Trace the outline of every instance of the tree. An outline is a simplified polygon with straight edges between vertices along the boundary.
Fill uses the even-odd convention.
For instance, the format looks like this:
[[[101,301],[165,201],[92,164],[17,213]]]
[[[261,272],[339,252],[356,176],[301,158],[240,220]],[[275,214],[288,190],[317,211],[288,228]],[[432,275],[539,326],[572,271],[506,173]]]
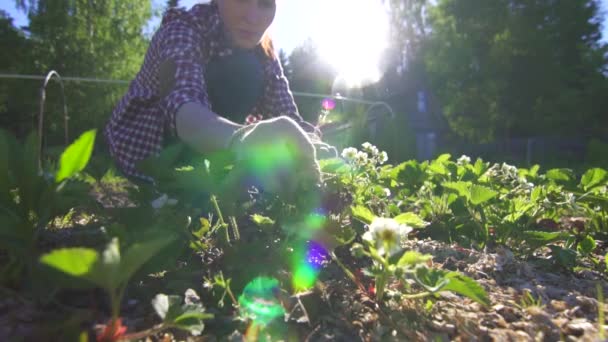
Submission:
[[[392,49],[397,52],[398,62],[401,68],[406,67],[408,63],[417,58],[421,46],[430,32],[427,15],[429,4],[429,0],[382,0],[387,3],[389,8],[391,27],[391,37]]]
[[[31,64],[26,60],[18,61],[21,68],[31,74],[45,74],[51,70],[56,70],[61,76],[73,76],[119,80],[129,80],[133,78],[141,65],[148,44],[142,33],[142,29],[147,23],[151,15],[150,2],[134,0],[115,0],[93,1],[86,0],[36,1],[16,1],[21,7],[26,9],[30,20],[28,41],[31,47],[29,53]],[[71,83],[66,84],[66,95],[71,119],[70,124],[72,132],[102,126],[116,103],[126,90],[126,85],[91,83]],[[52,136],[62,131],[61,125],[54,125],[62,111],[60,95],[56,87],[51,84],[48,91],[48,133]],[[15,118],[23,114],[16,108],[11,114]],[[38,97],[26,99],[32,103],[37,103]]]
[[[302,92],[325,94],[330,94],[332,91],[332,85],[337,73],[326,63],[320,57],[316,47],[313,42],[309,39],[300,46],[294,49],[288,59],[289,73],[288,79],[292,90]],[[321,108],[320,104],[322,100],[316,98],[296,97],[296,102],[301,115],[309,122],[316,122]]]
[[[28,133],[32,128],[35,121],[36,102],[27,101],[32,97],[37,95],[36,89],[31,87],[29,81],[10,79],[3,79],[0,83],[0,126],[10,130],[17,136],[22,136]],[[31,54],[32,46],[32,42],[27,39],[26,33],[13,25],[13,20],[6,12],[0,11],[0,70],[5,73],[16,74],[28,73],[28,67],[33,62]],[[7,115],[18,111],[22,115]]]
[[[606,45],[601,43],[599,8],[598,2],[593,0],[576,1],[508,0],[485,1],[477,0],[441,0],[431,10],[432,35],[424,47],[424,59],[433,89],[441,101],[444,113],[452,129],[460,136],[476,141],[487,141],[498,137],[510,137],[515,135],[578,134],[582,131],[592,134],[608,124],[604,110],[606,103],[606,78],[602,73],[606,66]]]

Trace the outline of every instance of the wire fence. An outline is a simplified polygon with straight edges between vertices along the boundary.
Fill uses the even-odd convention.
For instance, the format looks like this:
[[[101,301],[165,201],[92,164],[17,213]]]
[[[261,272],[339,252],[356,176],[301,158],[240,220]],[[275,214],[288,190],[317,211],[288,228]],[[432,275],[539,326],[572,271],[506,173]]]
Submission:
[[[507,139],[485,144],[474,144],[462,142],[447,141],[442,136],[432,132],[411,132],[414,138],[411,146],[393,144],[393,153],[398,154],[400,149],[411,148],[415,151],[408,157],[414,157],[420,160],[427,160],[445,152],[452,153],[456,159],[461,153],[474,157],[481,157],[487,160],[501,160],[517,162],[530,165],[537,162],[561,163],[583,163],[589,161],[590,143],[597,141],[601,144],[608,142],[608,136],[598,138],[564,137],[532,137]],[[387,130],[391,129],[399,134],[399,127],[394,127],[396,115],[390,103],[342,96],[338,94],[323,94],[293,91],[294,97],[314,98],[319,100],[319,109],[323,100],[331,99],[341,104],[348,103],[359,105],[365,108],[364,115],[364,123],[367,137],[373,142],[376,137],[382,137],[387,135]],[[126,86],[131,82],[124,80],[119,80],[83,77],[61,77],[55,71],[46,76],[0,73],[0,79],[43,81],[40,91],[40,109],[37,119],[39,135],[44,136],[44,91],[50,81],[54,79],[60,83],[62,94],[64,98],[64,132],[66,144],[69,139],[69,131],[68,127],[69,119],[67,108],[70,104],[65,102],[64,83],[89,83],[94,86],[109,85]],[[325,125],[321,127],[325,140],[339,148],[344,148],[353,143],[353,134],[354,122],[348,118],[337,123]],[[604,160],[608,162],[608,158],[599,156],[594,159]],[[601,154],[604,149],[601,149],[593,154]]]
[[[0,73],[0,79],[30,80],[33,81],[44,81],[41,91],[41,96],[40,113],[38,119],[39,124],[38,129],[40,136],[44,135],[43,126],[43,122],[44,92],[52,75],[56,76],[55,79],[60,83],[64,102],[65,113],[64,122],[65,138],[67,142],[69,136],[67,106],[65,102],[64,83],[75,82],[84,83],[128,85],[131,81],[74,76],[61,76],[55,71],[51,71],[47,76],[37,75],[18,74]],[[343,96],[339,94],[323,94],[293,91],[292,94],[296,97],[317,98],[321,101],[329,99],[343,103],[346,102],[366,106],[365,118],[372,123],[370,132],[373,136],[376,134],[373,123],[380,117],[384,117],[395,118],[395,113],[388,103],[381,101],[373,101],[362,99]],[[352,128],[352,122],[346,121],[336,125],[328,125],[323,129],[324,135],[335,136],[339,135]]]

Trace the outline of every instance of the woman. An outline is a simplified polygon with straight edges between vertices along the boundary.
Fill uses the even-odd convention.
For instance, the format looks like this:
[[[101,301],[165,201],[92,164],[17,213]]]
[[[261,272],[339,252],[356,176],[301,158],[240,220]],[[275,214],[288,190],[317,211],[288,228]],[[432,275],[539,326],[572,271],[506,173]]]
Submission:
[[[170,9],[165,13],[160,27],[153,37],[141,69],[131,84],[127,93],[118,104],[105,128],[105,137],[112,155],[120,169],[129,176],[147,180],[152,180],[137,170],[137,162],[161,151],[167,137],[176,137],[199,152],[208,153],[225,148],[235,150],[238,160],[247,160],[248,165],[255,164],[255,158],[264,157],[267,164],[270,156],[263,156],[267,147],[286,147],[281,151],[288,151],[289,163],[284,163],[286,156],[280,156],[282,166],[288,165],[290,169],[269,167],[257,180],[259,186],[269,191],[295,191],[301,181],[319,181],[319,172],[315,157],[315,150],[305,130],[314,132],[315,128],[301,119],[267,31],[274,19],[276,8],[275,0],[215,0],[208,4],[197,4],[188,11],[181,9]]]

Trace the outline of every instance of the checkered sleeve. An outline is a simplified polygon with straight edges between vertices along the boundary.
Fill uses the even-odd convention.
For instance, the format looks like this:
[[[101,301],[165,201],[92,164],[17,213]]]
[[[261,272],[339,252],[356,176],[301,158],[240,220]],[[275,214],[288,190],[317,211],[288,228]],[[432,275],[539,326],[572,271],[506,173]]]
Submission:
[[[172,86],[161,100],[161,108],[171,131],[175,133],[175,119],[178,109],[183,105],[190,102],[197,102],[209,108],[209,102],[205,84],[202,60],[202,48],[201,43],[202,39],[200,31],[186,22],[174,21],[162,26],[163,32],[155,42],[159,63],[170,63],[174,72],[172,80]]]

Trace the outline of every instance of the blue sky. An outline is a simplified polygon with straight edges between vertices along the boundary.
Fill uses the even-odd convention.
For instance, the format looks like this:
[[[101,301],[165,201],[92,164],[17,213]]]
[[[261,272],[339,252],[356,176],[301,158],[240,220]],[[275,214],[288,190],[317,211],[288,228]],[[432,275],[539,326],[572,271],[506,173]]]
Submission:
[[[314,18],[324,11],[326,2],[334,0],[279,0],[278,11],[272,31],[276,46],[289,52],[294,48],[301,44],[315,29],[319,22]],[[25,14],[15,9],[13,0],[2,0],[0,4],[0,9],[7,11],[14,19],[14,23],[19,26],[27,25],[27,18]],[[184,6],[189,7],[196,3],[201,2],[200,0],[181,0],[180,4]],[[603,31],[604,41],[608,41],[608,20],[605,19]],[[608,0],[602,0],[603,11],[608,11]],[[152,0],[155,5],[161,6],[167,1],[159,0]],[[150,26],[154,26],[157,22],[152,22]]]

